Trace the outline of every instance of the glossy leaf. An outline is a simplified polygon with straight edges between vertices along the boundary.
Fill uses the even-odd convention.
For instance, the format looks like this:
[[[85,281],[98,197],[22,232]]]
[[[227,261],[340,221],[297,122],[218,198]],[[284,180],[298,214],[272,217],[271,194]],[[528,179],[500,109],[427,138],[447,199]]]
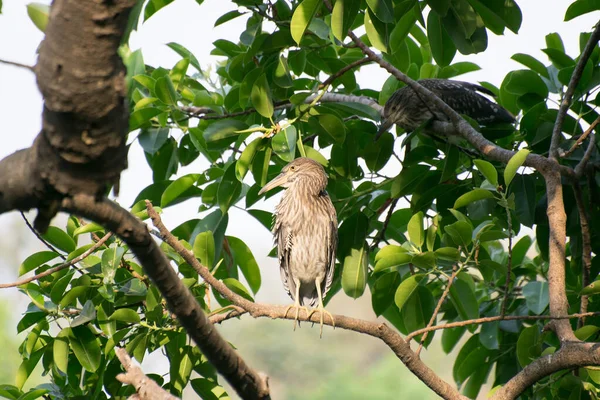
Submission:
[[[529,150],[525,149],[520,149],[515,155],[511,157],[506,166],[504,173],[504,180],[507,187],[509,186],[517,171],[519,167],[521,167],[530,152]]]
[[[394,301],[399,310],[403,310],[402,309],[408,300],[413,294],[425,276],[426,275],[420,274],[410,276],[405,280],[401,282],[395,293]]]
[[[497,171],[493,165],[489,162],[484,160],[474,160],[473,162],[477,168],[488,181],[494,186],[498,186],[498,175]]]
[[[184,193],[193,186],[200,177],[200,174],[189,174],[179,178],[173,182],[166,188],[161,197],[161,207],[165,207],[175,201],[178,197]]]
[[[226,236],[227,240],[234,254],[235,260],[254,294],[257,293],[261,285],[261,276],[259,267],[249,247],[241,240],[232,236]]]
[[[266,118],[272,117],[274,109],[271,95],[271,91],[267,80],[266,75],[262,74],[254,83],[251,93],[251,100],[253,105],[256,109],[259,114]]]
[[[68,338],[70,346],[79,362],[83,368],[90,372],[94,372],[99,368],[102,355],[99,344],[95,336],[87,326],[80,326],[72,329],[68,328],[65,328],[69,330],[65,334]]]
[[[419,212],[413,216],[408,223],[408,233],[410,241],[419,248],[421,248],[424,242],[425,236],[424,237],[423,216],[423,212]]]
[[[549,287],[547,282],[537,281],[533,281],[527,283],[522,290],[526,301],[527,307],[530,311],[537,315],[541,315],[548,306],[549,302]]]
[[[48,4],[36,3],[28,3],[27,6],[27,12],[29,17],[34,24],[40,31],[45,32],[49,17],[50,7]]]
[[[367,283],[368,255],[366,246],[363,246],[357,249],[352,247],[349,254],[343,259],[342,283],[342,287],[347,295],[353,298],[357,298],[363,295]]]
[[[334,35],[338,40],[342,41],[345,37],[349,28],[351,27],[358,13],[360,5],[356,1],[350,0],[340,0],[335,2],[333,9],[331,21],[332,31]]]
[[[295,10],[291,20],[290,28],[292,37],[297,44],[299,44],[304,34],[312,19],[320,7],[322,3],[320,0],[303,0]]]
[[[295,157],[297,136],[297,132],[295,127],[292,125],[286,128],[275,135],[272,140],[272,148],[275,153],[283,160],[287,162],[291,162]]]
[[[457,198],[454,204],[453,208],[456,209],[466,206],[476,201],[487,199],[494,198],[493,193],[488,190],[484,189],[473,189],[473,190],[464,194]]]
[[[53,251],[42,251],[33,254],[27,257],[19,267],[18,275],[20,276],[59,256],[59,254]]]
[[[213,267],[215,259],[215,243],[213,234],[210,230],[208,231],[202,232],[196,235],[193,246],[193,251],[194,255],[200,262],[204,266],[210,269]]]

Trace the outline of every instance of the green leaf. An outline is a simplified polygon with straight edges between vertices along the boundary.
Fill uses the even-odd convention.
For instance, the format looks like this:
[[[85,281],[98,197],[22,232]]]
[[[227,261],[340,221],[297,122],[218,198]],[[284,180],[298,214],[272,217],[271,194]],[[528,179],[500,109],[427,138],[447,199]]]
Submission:
[[[434,11],[442,17],[446,16],[447,13],[451,3],[451,0],[426,0],[427,3],[433,11]]]
[[[113,314],[109,317],[109,320],[114,321],[119,321],[127,323],[131,323],[136,324],[140,322],[140,317],[138,313],[132,309],[128,308],[121,308],[116,310],[115,310]]]
[[[260,115],[266,118],[271,118],[274,112],[272,100],[271,95],[271,91],[265,74],[262,74],[254,83],[251,93],[251,100],[254,107]]]
[[[444,67],[450,65],[456,53],[456,46],[455,46],[443,25],[439,15],[435,12],[430,12],[428,16],[427,29],[430,46],[433,57],[438,65]]]
[[[260,289],[261,283],[261,276],[259,267],[249,247],[240,239],[232,236],[226,236],[227,240],[230,246],[233,251],[235,260],[254,294]]]
[[[180,195],[184,193],[190,188],[197,182],[201,175],[199,174],[190,174],[183,176],[174,181],[166,188],[161,197],[161,202],[160,204],[163,208],[170,204],[177,199]]]
[[[439,258],[444,260],[453,261],[458,261],[460,258],[460,254],[459,250],[453,247],[442,247],[437,249],[436,249],[434,253]]]
[[[50,8],[49,4],[35,3],[28,3],[27,6],[27,12],[29,17],[34,24],[40,31],[45,32],[46,27],[48,23]]]
[[[41,236],[46,240],[59,249],[68,253],[73,252],[76,248],[76,244],[72,238],[64,231],[54,226],[49,226],[47,232]]]
[[[257,152],[263,145],[266,141],[262,137],[258,137],[246,146],[236,163],[236,175],[237,179],[241,182],[250,168]]]
[[[383,52],[388,52],[388,37],[387,26],[374,17],[372,13],[368,10],[364,15],[364,24],[367,35],[372,45],[377,49]]]
[[[484,160],[474,160],[474,163],[477,168],[482,174],[494,187],[498,187],[498,175],[497,171],[493,165],[489,162]]]
[[[74,269],[65,274],[65,276],[60,277],[52,286],[50,297],[51,301],[56,304],[59,304],[62,298],[64,293],[70,282],[74,273]]]
[[[454,306],[462,320],[466,320],[479,318],[479,307],[475,293],[473,280],[469,274],[462,272],[458,274],[450,288],[450,298]]]
[[[591,325],[587,325],[578,329],[574,332],[575,336],[580,340],[584,341],[588,339],[597,333],[600,329],[599,327]]]
[[[87,326],[80,326],[72,329],[69,328],[66,334],[68,338],[70,346],[83,368],[92,373],[96,371],[100,365],[102,355],[98,341],[95,336]]]
[[[424,243],[425,235],[424,237],[423,216],[423,212],[419,212],[413,216],[408,223],[408,233],[410,241],[420,249]]]
[[[391,0],[366,0],[369,8],[380,21],[386,23],[391,23],[395,22],[394,15],[394,7]]]
[[[371,289],[372,298],[371,298],[373,310],[377,316],[380,316],[386,309],[392,305],[394,299],[394,295],[401,280],[400,274],[394,271],[394,272],[384,274],[376,280]]]
[[[150,107],[139,109],[130,114],[129,125],[129,131],[133,131],[139,128],[146,123],[163,112],[161,109]]]
[[[234,278],[227,278],[223,280],[223,282],[228,288],[234,292],[250,301],[254,301],[253,297],[251,295],[243,284],[236,279]]]
[[[547,282],[537,281],[533,281],[528,283],[523,287],[522,292],[525,298],[528,309],[535,314],[539,315],[543,313],[549,303],[549,287]]]
[[[451,328],[443,330],[441,342],[442,342],[442,348],[445,353],[448,354],[451,352],[462,337],[466,331],[466,327],[458,327],[454,328]]]
[[[186,76],[187,70],[189,66],[190,62],[189,58],[184,58],[178,62],[172,69],[169,74],[170,78],[171,78],[172,82],[176,89],[181,89],[183,80]],[[156,86],[155,89],[156,92]]]
[[[532,56],[527,54],[521,53],[516,53],[510,58],[518,62],[547,79],[550,79],[549,75],[548,70],[544,64]]]
[[[70,328],[63,328],[54,339],[53,348],[53,360],[57,368],[62,372],[67,373],[68,360],[69,352],[69,342],[68,337],[70,332]]]
[[[193,251],[194,255],[200,262],[204,266],[210,269],[213,267],[215,259],[215,246],[214,237],[212,231],[209,230],[204,232],[199,233],[195,238],[193,246]]]
[[[345,141],[346,133],[344,124],[341,119],[336,116],[332,114],[320,114],[318,118],[319,123],[323,129],[327,132],[336,143],[341,144]]]
[[[485,199],[494,198],[494,196],[492,192],[486,189],[475,189],[471,191],[464,194],[457,198],[454,204],[453,208],[456,209],[463,207],[473,202],[478,201]]]
[[[228,167],[219,184],[217,192],[217,198],[220,209],[225,214],[233,204],[237,201],[242,189],[242,184],[236,177],[236,163],[233,163]]]
[[[167,43],[167,46],[173,50],[182,57],[184,58],[188,58],[189,59],[191,64],[198,72],[202,73],[202,70],[198,61],[196,57],[186,48],[178,43],[170,42],[171,43]]]
[[[425,276],[424,274],[418,274],[409,276],[406,280],[402,281],[395,292],[394,301],[399,310],[403,310],[402,309],[408,300],[415,291],[419,285],[421,281]]]
[[[53,251],[42,251],[33,254],[27,257],[20,266],[18,274],[20,276],[59,256],[59,254]]]
[[[293,161],[295,157],[296,149],[297,133],[296,129],[292,124],[285,129],[276,134],[272,139],[271,145],[274,152],[284,161],[289,162]]]
[[[376,263],[373,273],[377,273],[390,268],[405,265],[411,262],[413,257],[411,254],[404,252],[400,252],[395,254],[387,256],[378,260]]]
[[[367,166],[371,171],[379,171],[386,165],[393,153],[394,147],[394,138],[392,134],[388,132],[384,132],[377,142],[373,141],[369,142],[364,150],[364,159]]]
[[[449,235],[456,245],[465,248],[472,242],[472,237],[473,229],[469,223],[464,221],[458,221],[450,225],[444,227],[445,232]]]
[[[357,298],[363,295],[367,283],[368,261],[368,254],[366,246],[364,244],[360,249],[352,248],[349,254],[344,258],[342,276],[342,287],[347,295],[353,298]]]
[[[203,378],[197,378],[190,381],[192,387],[195,392],[199,395],[201,399],[206,400],[218,400],[220,399],[225,400],[229,399],[224,389],[215,382],[211,380]]]
[[[595,11],[600,10],[600,0],[578,0],[570,4],[566,12],[564,20],[569,21],[575,18],[588,13]]]
[[[521,367],[525,367],[541,355],[542,349],[541,331],[540,326],[534,325],[522,330],[517,341],[517,358]]]
[[[504,178],[506,187],[509,186],[517,171],[519,167],[521,167],[530,151],[526,149],[520,149],[515,155],[511,157],[506,166],[504,173]]]
[[[598,280],[583,288],[579,295],[592,295],[600,293],[600,280]]]
[[[238,131],[244,130],[248,128],[248,125],[242,121],[230,119],[226,119],[224,120],[220,120],[210,125],[204,130],[203,137],[207,143],[216,141],[239,135]]]
[[[101,264],[102,268],[103,280],[104,283],[113,283],[117,268],[118,268],[123,256],[125,252],[125,249],[121,247],[111,247],[105,250],[102,255],[102,260]]]
[[[303,0],[293,13],[290,27],[291,35],[295,42],[299,45],[304,34],[312,19],[320,7],[322,0]]]
[[[245,14],[246,13],[242,13],[237,10],[233,10],[226,13],[219,17],[215,22],[214,27],[216,27],[220,25],[236,18]]]
[[[60,305],[61,307],[65,307],[74,303],[77,298],[78,298],[84,294],[89,291],[89,285],[81,285],[83,286],[78,286],[74,287],[65,294],[60,301]]]
[[[177,101],[177,93],[174,85],[171,79],[167,74],[157,79],[155,86],[155,91],[156,97],[164,103],[168,105],[176,105]]]
[[[343,40],[347,34],[348,29],[350,29],[357,15],[360,8],[360,4],[354,0],[337,0],[334,5],[331,20],[331,25],[333,34],[339,41],[343,41]]]
[[[0,384],[0,396],[7,399],[14,400],[18,400],[19,397],[23,395],[23,393],[20,389],[15,386],[6,384],[2,384],[1,386]]]
[[[91,300],[87,300],[84,305],[79,315],[72,320],[71,325],[72,328],[77,326],[86,324],[86,323],[96,319],[96,311],[93,303]]]
[[[412,193],[413,189],[419,184],[430,171],[430,167],[428,166],[417,164],[419,165],[410,166],[410,168],[403,168],[399,175],[392,181],[391,194],[393,198],[398,198],[406,195]]]
[[[503,85],[509,93],[519,96],[527,94],[535,94],[544,100],[549,94],[548,88],[540,76],[535,72],[531,70],[517,70],[509,73],[506,77]]]

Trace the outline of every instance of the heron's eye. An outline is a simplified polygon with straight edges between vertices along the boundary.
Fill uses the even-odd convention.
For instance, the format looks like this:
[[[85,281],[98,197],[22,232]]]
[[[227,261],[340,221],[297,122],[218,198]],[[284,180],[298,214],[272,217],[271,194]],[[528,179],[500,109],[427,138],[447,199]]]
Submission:
[[[290,169],[292,171],[296,171],[296,167],[295,166],[291,166]]]

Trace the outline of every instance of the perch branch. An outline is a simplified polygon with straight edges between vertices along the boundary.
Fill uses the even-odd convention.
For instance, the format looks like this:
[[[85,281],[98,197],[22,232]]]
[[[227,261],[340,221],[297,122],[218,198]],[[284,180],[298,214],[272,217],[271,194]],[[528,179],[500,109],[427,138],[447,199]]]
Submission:
[[[340,70],[333,74],[322,83],[319,86],[320,89],[326,87],[332,83],[338,78],[350,70],[354,68],[370,62],[372,62],[372,60],[368,58],[362,58],[351,63],[340,69]]]
[[[595,119],[585,132],[580,136],[572,146],[570,149],[565,152],[560,154],[561,157],[567,157],[573,153],[585,140],[596,127],[600,122],[600,115],[599,117]]]

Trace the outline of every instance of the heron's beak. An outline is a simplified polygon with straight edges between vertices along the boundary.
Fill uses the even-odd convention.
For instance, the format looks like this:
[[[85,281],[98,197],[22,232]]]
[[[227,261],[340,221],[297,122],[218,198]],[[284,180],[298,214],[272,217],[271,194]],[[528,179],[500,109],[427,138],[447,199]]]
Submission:
[[[260,190],[258,194],[259,196],[268,191],[277,187],[281,186],[287,182],[288,178],[287,174],[283,173],[279,174],[279,175],[269,182]]]
[[[394,123],[389,119],[385,119],[387,120],[383,120],[375,137],[375,140],[378,140],[381,135],[385,132],[389,130]]]

